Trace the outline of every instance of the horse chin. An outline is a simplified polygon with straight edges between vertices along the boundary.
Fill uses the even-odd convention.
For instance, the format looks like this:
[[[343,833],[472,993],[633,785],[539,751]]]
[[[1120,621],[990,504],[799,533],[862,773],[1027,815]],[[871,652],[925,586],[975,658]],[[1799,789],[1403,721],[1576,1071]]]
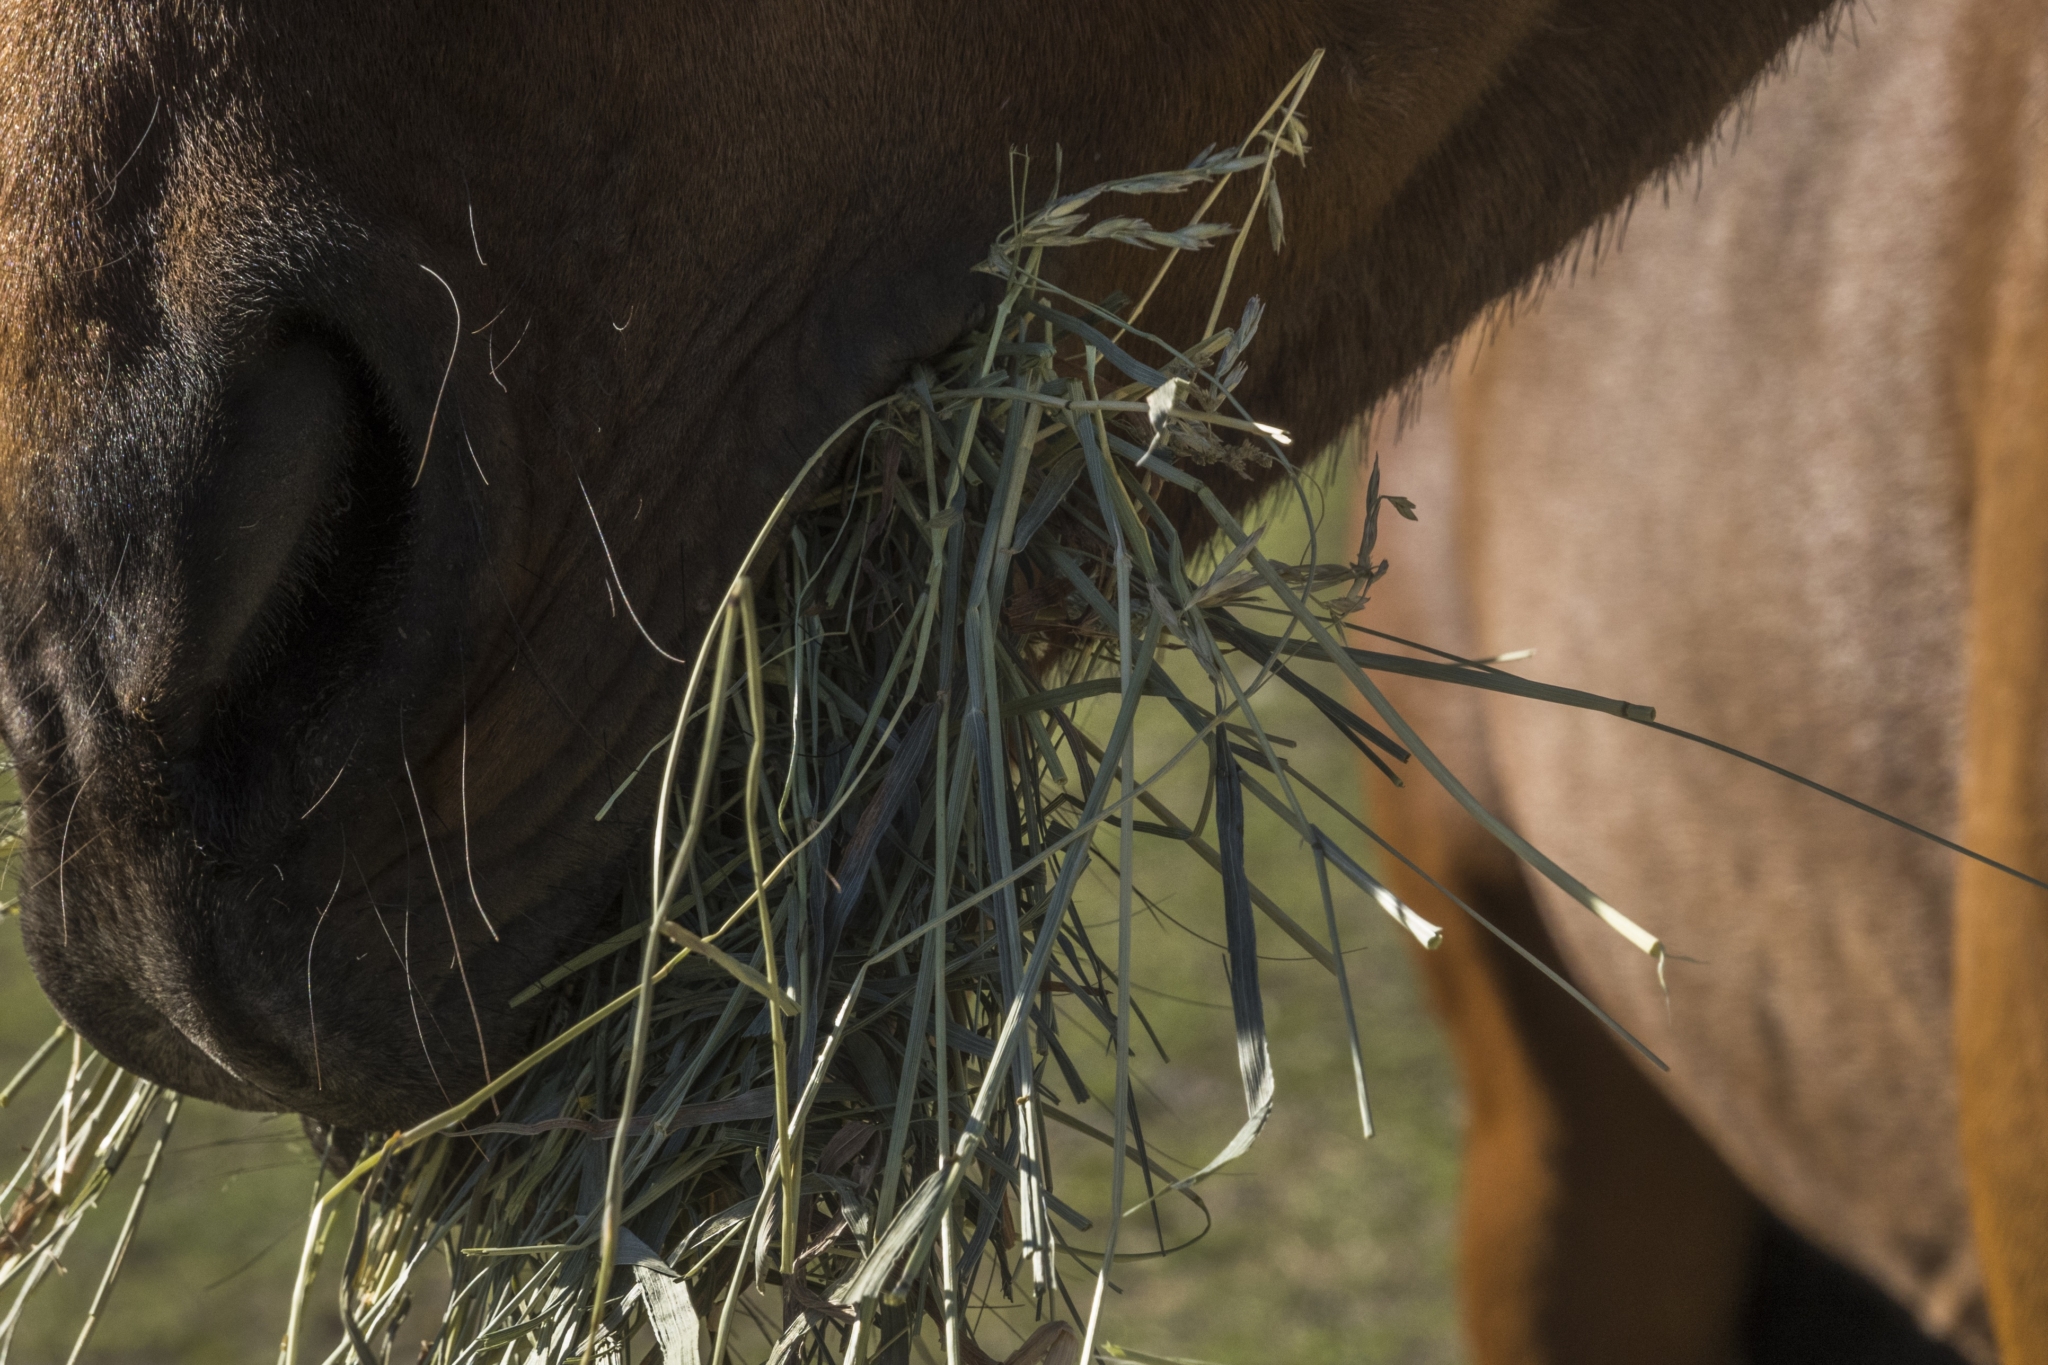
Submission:
[[[523,1055],[549,1008],[543,999],[513,1009],[509,1002],[557,963],[610,932],[618,890],[617,854],[634,835],[626,822],[567,821],[546,810],[518,856],[479,840],[477,876],[468,875],[458,818],[436,823],[430,761],[415,757],[422,794],[414,803],[402,749],[385,756],[357,744],[349,766],[358,781],[335,783],[308,820],[299,818],[313,802],[262,765],[214,763],[204,779],[175,780],[151,737],[108,724],[51,755],[24,746],[23,786],[31,791],[21,927],[29,962],[61,1015],[117,1065],[188,1094],[245,1110],[293,1110],[342,1127],[389,1131],[444,1108]],[[323,716],[346,735],[361,714],[344,706]],[[432,860],[420,836],[423,819],[436,827]]]

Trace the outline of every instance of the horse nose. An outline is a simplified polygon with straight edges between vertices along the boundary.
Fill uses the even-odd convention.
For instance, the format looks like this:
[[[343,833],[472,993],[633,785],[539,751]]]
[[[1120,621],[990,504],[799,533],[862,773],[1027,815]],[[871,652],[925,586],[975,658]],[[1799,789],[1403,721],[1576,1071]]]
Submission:
[[[173,587],[163,621],[170,637],[154,712],[171,753],[188,752],[199,744],[235,681],[283,641],[297,587],[323,555],[322,529],[342,496],[339,484],[357,422],[354,377],[335,349],[317,340],[297,339],[271,345],[233,371],[197,444],[189,499],[174,520]]]

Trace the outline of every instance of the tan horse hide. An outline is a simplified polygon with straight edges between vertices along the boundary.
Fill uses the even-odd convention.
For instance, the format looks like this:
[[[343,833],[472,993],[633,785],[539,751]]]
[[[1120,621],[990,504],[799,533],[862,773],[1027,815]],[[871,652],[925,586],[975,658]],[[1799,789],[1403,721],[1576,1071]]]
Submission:
[[[1521,672],[1657,706],[1660,718],[1758,753],[2035,873],[2048,875],[2048,8],[2009,0],[1878,1],[1829,52],[1808,48],[1691,180],[1638,204],[1618,250],[1461,355],[1383,452],[1385,487],[1420,504],[1419,526],[1389,519],[1380,543],[1394,569],[1360,622],[1474,656],[1533,647]],[[1528,879],[1422,783],[1374,802],[1393,842],[1546,949],[1672,1069],[1632,1065],[1589,1018],[1465,923],[1426,969],[1460,1056],[1472,1110],[1463,1224],[1465,1313],[1480,1362],[1717,1361],[1734,1349],[1760,1205],[1878,1284],[1932,1334],[1974,1361],[2048,1361],[2048,895],[1736,761],[1607,716],[1411,685],[1397,698],[1518,830],[1671,945],[1668,1003],[1649,964],[1577,906]]]

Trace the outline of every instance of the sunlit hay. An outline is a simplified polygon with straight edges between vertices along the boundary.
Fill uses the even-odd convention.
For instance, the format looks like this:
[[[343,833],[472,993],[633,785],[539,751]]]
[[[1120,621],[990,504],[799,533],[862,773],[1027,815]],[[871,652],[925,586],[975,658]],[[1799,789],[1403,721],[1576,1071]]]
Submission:
[[[59,1027],[0,1090],[0,1106],[10,1101],[53,1057],[68,1062],[64,1084],[45,1122],[0,1193],[0,1296],[0,1359],[4,1359],[29,1300],[55,1273],[62,1271],[65,1250],[125,1161],[139,1146],[147,1152],[144,1168],[69,1355],[75,1362],[89,1341],[126,1256],[180,1107],[182,1097],[117,1068],[67,1028]],[[149,1122],[161,1103],[161,1118]]]
[[[1244,647],[1206,624],[1262,585],[1255,546],[1196,578],[1153,497],[1283,457],[1275,437],[1230,402],[1258,321],[1257,303],[1188,352],[1174,352],[1040,278],[1047,250],[1240,246],[1249,235],[1209,221],[1167,232],[1135,217],[1088,217],[1097,199],[1205,189],[1305,150],[1296,104],[1306,72],[1249,142],[1183,169],[1062,198],[1017,225],[982,266],[1008,285],[992,322],[856,421],[842,480],[785,519],[743,572],[701,648],[675,737],[635,778],[666,793],[638,923],[540,984],[561,1001],[553,1056],[504,1088],[499,1118],[469,1102],[360,1168],[371,1196],[326,1234],[350,1284],[346,1311],[365,1351],[384,1340],[421,1252],[452,1252],[455,1287],[431,1359],[562,1361],[612,1355],[646,1322],[671,1360],[771,1348],[774,1357],[897,1358],[906,1331],[949,1360],[979,1357],[960,1320],[971,1294],[1009,1291],[1052,1320],[1088,1314],[1104,1237],[1060,1226],[1044,1180],[1047,1123],[1079,1124],[1052,1097],[1074,1090],[1047,991],[1067,991],[1128,1042],[1127,946],[1093,943],[1072,907],[1096,835],[1129,843],[1140,821],[1190,827],[1127,781],[1132,719],[1148,689],[1189,722],[1184,755],[1225,771],[1211,856],[1240,881],[1229,916],[1247,1045],[1248,1145],[1272,1102],[1249,947],[1253,906],[1243,875],[1240,756],[1273,762],[1227,662]],[[1157,659],[1164,648],[1192,648],[1217,677],[1213,695],[1174,696]],[[1123,699],[1108,735],[1083,734],[1072,709],[1105,692]],[[1312,591],[1354,592],[1355,573],[1272,572]],[[1037,1339],[1045,1355],[1075,1358],[1074,1330],[1056,1326]],[[779,1287],[777,1317],[760,1330],[754,1284]],[[1128,898],[1128,847],[1112,857]]]
[[[990,323],[849,422],[813,457],[756,543],[695,655],[673,733],[629,779],[660,791],[649,859],[614,936],[520,993],[552,1013],[541,1049],[456,1107],[391,1138],[326,1191],[309,1223],[282,1359],[299,1360],[306,1295],[322,1258],[340,1261],[345,1338],[327,1360],[382,1360],[433,1257],[453,1283],[422,1360],[545,1363],[626,1359],[650,1335],[665,1359],[893,1361],[984,1361],[968,1313],[991,1299],[1027,1303],[1038,1326],[1008,1361],[1065,1365],[1109,1349],[1099,1326],[1121,1220],[1092,1228],[1051,1190],[1046,1130],[1063,1125],[1111,1148],[1110,1208],[1126,1208],[1126,1164],[1141,1163],[1147,1198],[1201,1202],[1198,1183],[1251,1146],[1274,1103],[1256,955],[1257,914],[1334,973],[1366,1132],[1372,1127],[1328,876],[1333,867],[1427,946],[1439,935],[1324,835],[1317,819],[1359,823],[1348,802],[1302,779],[1260,722],[1258,695],[1273,683],[1307,696],[1340,736],[1385,768],[1415,759],[1520,854],[1650,952],[1657,944],[1478,808],[1394,711],[1364,670],[1401,672],[1614,710],[1621,705],[1460,663],[1351,649],[1338,640],[1372,584],[1378,507],[1377,482],[1353,563],[1275,565],[1214,493],[1256,466],[1287,466],[1286,436],[1244,412],[1232,394],[1253,358],[1261,306],[1252,298],[1222,327],[1237,259],[1257,235],[1284,241],[1275,162],[1308,152],[1298,106],[1316,68],[1311,60],[1243,143],[1172,170],[1060,197],[1017,222],[980,266],[1005,288]],[[1219,875],[1246,1118],[1232,1140],[1199,1170],[1172,1172],[1130,1135],[1132,843],[1139,834],[1181,845]],[[94,1133],[87,1181],[132,1147],[158,1095],[73,1044],[77,1092],[24,1170],[68,1173]],[[1264,804],[1299,835],[1323,886],[1322,923],[1302,925],[1257,886],[1245,861],[1245,800]],[[1181,350],[1139,326],[1180,250],[1228,252],[1206,335]],[[1153,250],[1161,264],[1143,298],[1102,304],[1064,294],[1040,273],[1047,251]],[[1053,995],[1065,995],[1115,1040],[1107,1131],[1062,1107],[1089,1097],[1060,1035]],[[39,1207],[0,1255],[0,1284],[42,1276],[88,1198],[68,1193],[59,1213]],[[1185,729],[1181,747],[1157,772],[1134,772],[1133,723],[1144,698]],[[1116,943],[1096,943],[1076,911],[1076,887],[1095,858],[1114,870]],[[1198,563],[1156,501],[1170,484],[1200,505],[1222,533],[1221,553]],[[1110,201],[1206,191],[1185,228],[1094,212]],[[1201,811],[1172,810],[1154,788],[1187,761],[1210,773]],[[1338,673],[1379,718],[1370,723],[1306,677],[1304,662]],[[1256,179],[1240,226],[1209,220],[1226,184]],[[1168,650],[1194,659],[1207,683],[1184,691],[1162,665]],[[1076,707],[1097,696],[1115,702],[1107,730],[1084,730]],[[837,461],[838,479],[820,493],[810,476]]]
[[[26,1307],[36,1290],[62,1271],[64,1251],[122,1165],[139,1145],[147,1153],[143,1170],[68,1357],[75,1362],[89,1340],[121,1268],[176,1119],[181,1097],[115,1067],[66,1028],[58,1027],[0,1088],[0,1108],[9,1104],[53,1059],[65,1065],[65,1081],[44,1123],[0,1191],[0,1361],[5,1358]],[[11,757],[0,749],[0,914],[18,914],[21,889],[18,864],[22,833],[20,794]],[[149,1122],[161,1103],[160,1121]]]

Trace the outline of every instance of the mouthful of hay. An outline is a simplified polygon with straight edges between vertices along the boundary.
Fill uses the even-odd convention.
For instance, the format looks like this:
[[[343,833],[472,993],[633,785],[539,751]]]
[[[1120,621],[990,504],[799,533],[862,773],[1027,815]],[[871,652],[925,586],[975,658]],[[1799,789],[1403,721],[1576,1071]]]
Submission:
[[[1099,1327],[1121,1220],[1092,1225],[1057,1196],[1046,1135],[1056,1125],[1108,1146],[1112,1207],[1128,1216],[1162,1200],[1200,1202],[1199,1182],[1250,1147],[1275,1103],[1255,953],[1259,931],[1283,934],[1330,970],[1351,1043],[1362,1123],[1372,1128],[1331,889],[1334,871],[1428,947],[1439,934],[1326,837],[1320,820],[1359,824],[1351,803],[1305,781],[1261,721],[1257,699],[1269,686],[1307,697],[1336,734],[1383,768],[1418,761],[1524,856],[1647,952],[1656,942],[1478,809],[1380,694],[1369,672],[1395,671],[1634,715],[1640,710],[1465,663],[1355,649],[1341,639],[1375,576],[1377,486],[1353,563],[1275,565],[1208,484],[1287,459],[1286,436],[1238,407],[1232,393],[1255,355],[1259,300],[1184,349],[1142,330],[1144,300],[1106,305],[1063,294],[1041,271],[1048,252],[1143,248],[1161,255],[1155,290],[1183,250],[1243,251],[1254,230],[1204,220],[1227,181],[1254,177],[1275,249],[1283,236],[1274,162],[1308,151],[1298,109],[1312,61],[1243,143],[1174,170],[1061,196],[1015,225],[980,266],[1003,283],[993,319],[820,449],[754,546],[694,660],[672,733],[628,780],[660,787],[652,841],[615,936],[536,982],[520,997],[552,1011],[541,1048],[459,1105],[372,1148],[323,1195],[309,1224],[282,1359],[304,1358],[303,1299],[321,1260],[340,1260],[343,1338],[328,1360],[383,1360],[430,1258],[444,1261],[451,1286],[422,1361],[532,1363],[661,1360],[991,1361],[967,1323],[972,1305],[998,1301],[1028,1310],[1009,1365],[1064,1365],[1110,1352]],[[1131,1134],[1133,840],[1175,843],[1217,878],[1246,1114],[1234,1138],[1199,1168],[1173,1173]],[[98,1318],[179,1101],[76,1047],[63,1101],[10,1187],[0,1278],[17,1291],[1,1337],[130,1151],[148,1150],[145,1178],[78,1341]],[[1246,799],[1273,810],[1315,862],[1324,904],[1305,924],[1258,889],[1245,855]],[[1060,1033],[1061,1008],[1085,1011],[1117,1059],[1106,1125],[1078,1116],[1088,1093]],[[1099,213],[1102,202],[1207,191],[1187,227]],[[1157,770],[1139,772],[1132,737],[1141,705],[1175,718],[1179,747]],[[1171,486],[1221,529],[1220,553],[1181,543],[1159,501]],[[1175,811],[1156,790],[1182,764],[1207,771],[1200,811]],[[1307,663],[1367,703],[1373,722],[1308,679]]]

